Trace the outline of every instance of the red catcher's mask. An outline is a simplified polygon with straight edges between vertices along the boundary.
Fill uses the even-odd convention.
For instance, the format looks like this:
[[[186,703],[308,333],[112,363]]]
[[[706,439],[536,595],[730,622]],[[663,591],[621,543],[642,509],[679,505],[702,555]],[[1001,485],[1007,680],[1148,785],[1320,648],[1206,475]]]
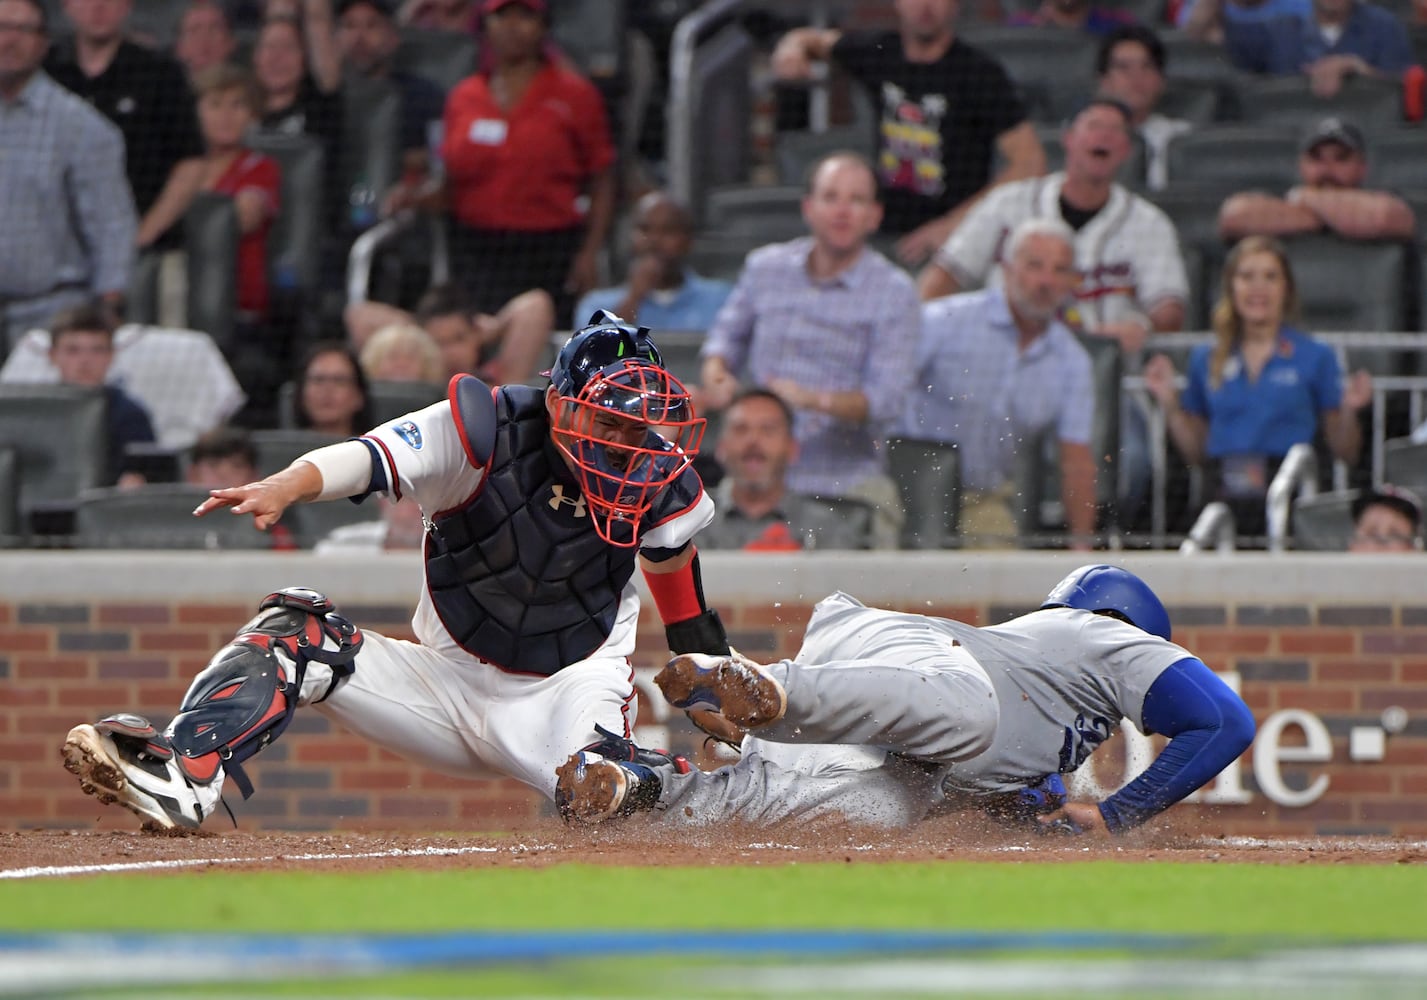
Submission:
[[[695,417],[689,393],[682,383],[668,372],[639,358],[610,365],[593,377],[573,396],[562,395],[551,435],[556,445],[573,463],[596,531],[606,542],[619,547],[637,546],[641,519],[651,507],[658,492],[678,478],[697,455],[706,425],[705,418]]]

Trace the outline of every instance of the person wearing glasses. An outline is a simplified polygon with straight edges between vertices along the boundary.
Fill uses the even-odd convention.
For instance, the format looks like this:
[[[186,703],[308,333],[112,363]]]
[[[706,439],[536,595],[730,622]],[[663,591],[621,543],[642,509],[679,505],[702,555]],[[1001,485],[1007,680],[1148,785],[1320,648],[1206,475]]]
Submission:
[[[1355,553],[1401,553],[1422,551],[1421,525],[1422,515],[1421,502],[1414,493],[1402,488],[1385,484],[1376,488],[1362,491],[1352,504],[1354,531],[1348,550]]]

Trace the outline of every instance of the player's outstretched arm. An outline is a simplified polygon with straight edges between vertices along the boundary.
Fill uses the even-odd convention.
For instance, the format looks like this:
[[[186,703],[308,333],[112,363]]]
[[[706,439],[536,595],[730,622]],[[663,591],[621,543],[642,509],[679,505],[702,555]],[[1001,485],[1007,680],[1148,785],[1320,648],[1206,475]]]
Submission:
[[[286,469],[261,481],[237,487],[212,490],[209,497],[194,510],[194,516],[203,516],[222,507],[229,507],[234,515],[253,514],[256,529],[264,530],[277,522],[285,510],[294,503],[305,502],[318,498],[324,482],[318,468],[309,462],[299,459]]]

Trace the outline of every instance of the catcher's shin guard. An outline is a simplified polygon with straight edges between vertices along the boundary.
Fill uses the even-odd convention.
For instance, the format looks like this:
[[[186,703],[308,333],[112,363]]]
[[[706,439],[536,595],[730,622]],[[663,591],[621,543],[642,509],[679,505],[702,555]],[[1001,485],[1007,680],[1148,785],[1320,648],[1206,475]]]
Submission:
[[[323,701],[351,676],[364,637],[354,624],[336,613],[331,600],[308,588],[285,588],[263,599],[257,616],[241,628],[233,641],[218,651],[194,680],[165,734],[175,751],[182,756],[185,770],[201,773],[212,769],[219,760],[247,799],[253,786],[240,765],[283,733],[299,704]]]

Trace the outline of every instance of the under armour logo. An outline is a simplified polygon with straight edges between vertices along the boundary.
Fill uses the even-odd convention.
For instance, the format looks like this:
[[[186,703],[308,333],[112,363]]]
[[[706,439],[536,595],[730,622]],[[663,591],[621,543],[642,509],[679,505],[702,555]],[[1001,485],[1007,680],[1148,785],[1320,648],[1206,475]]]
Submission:
[[[565,496],[563,484],[553,484],[553,496],[548,502],[551,509],[558,511],[563,504],[569,504],[575,508],[573,517],[578,518],[587,517],[587,512],[585,500],[582,496],[569,497]]]

